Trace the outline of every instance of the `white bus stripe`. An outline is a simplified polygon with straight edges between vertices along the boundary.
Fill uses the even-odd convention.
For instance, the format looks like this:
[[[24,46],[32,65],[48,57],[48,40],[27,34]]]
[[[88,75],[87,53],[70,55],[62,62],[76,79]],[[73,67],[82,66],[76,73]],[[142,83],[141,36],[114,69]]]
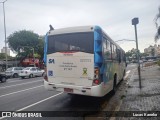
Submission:
[[[29,90],[33,89],[44,86],[45,85],[42,85],[38,86],[26,89],[14,92],[2,95],[0,97],[2,97],[10,95],[17,93],[18,93]]]
[[[36,81],[28,82],[20,84],[13,85],[2,87],[0,87],[0,89],[4,89],[5,88],[17,86],[27,84],[38,82],[42,81],[43,80],[38,80]]]

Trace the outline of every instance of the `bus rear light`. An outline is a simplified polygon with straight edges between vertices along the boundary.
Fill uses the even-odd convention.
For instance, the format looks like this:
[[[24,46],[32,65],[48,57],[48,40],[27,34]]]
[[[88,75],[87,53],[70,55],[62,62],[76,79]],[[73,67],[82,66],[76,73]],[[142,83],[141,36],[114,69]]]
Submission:
[[[101,83],[99,79],[95,79],[93,82],[93,85],[99,85]]]
[[[48,76],[46,74],[44,77],[44,80],[48,82]]]
[[[94,79],[99,79],[101,77],[99,76],[100,74],[99,68],[96,67],[94,70]]]
[[[95,71],[95,75],[99,75],[99,69],[95,69],[94,73]]]

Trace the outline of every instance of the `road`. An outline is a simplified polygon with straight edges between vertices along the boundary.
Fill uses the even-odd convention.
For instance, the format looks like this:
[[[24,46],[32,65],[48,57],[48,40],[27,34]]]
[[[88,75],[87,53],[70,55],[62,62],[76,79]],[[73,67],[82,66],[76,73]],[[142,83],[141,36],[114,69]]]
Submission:
[[[72,96],[65,93],[58,92],[52,91],[46,91],[44,88],[43,83],[43,79],[42,77],[39,77],[35,78],[27,79],[16,78],[12,79],[8,79],[6,83],[0,83],[0,111],[57,111],[52,113],[54,114],[55,112],[55,118],[56,120],[58,115],[56,112],[58,111],[62,111],[61,114],[63,113],[65,114],[65,112],[63,111],[74,111],[72,112],[79,111],[100,111],[110,109],[105,106],[109,105],[111,103],[112,99],[116,98],[116,94],[119,93],[118,89],[116,93],[114,96],[110,94],[108,94],[104,97],[100,98],[84,96]],[[135,64],[130,64],[132,65],[128,65],[126,72],[126,78],[128,78],[132,73],[135,68]],[[117,87],[119,88],[123,87],[123,82]],[[66,119],[65,115],[64,116],[62,115],[61,119]],[[77,119],[85,119],[82,117],[75,118]],[[85,114],[86,119],[87,118],[88,114]],[[45,118],[48,119],[54,119],[52,118]],[[7,119],[5,118],[0,118],[1,119]],[[58,117],[59,120],[61,118],[59,117]],[[71,118],[67,117],[70,120]],[[76,119],[74,118],[72,118],[72,119]],[[9,119],[8,117],[7,120]]]

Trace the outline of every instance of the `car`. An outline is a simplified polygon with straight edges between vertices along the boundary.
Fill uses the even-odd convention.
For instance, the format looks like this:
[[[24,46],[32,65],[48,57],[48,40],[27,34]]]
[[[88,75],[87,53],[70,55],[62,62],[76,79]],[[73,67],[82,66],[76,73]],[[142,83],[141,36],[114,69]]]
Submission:
[[[11,67],[9,68],[5,71],[5,73],[7,78],[13,77],[14,78],[20,77],[19,76],[19,72],[24,68],[22,67]]]
[[[142,64],[143,62],[143,60],[139,60],[139,63]]]
[[[5,74],[0,74],[0,81],[3,82],[1,83],[6,82],[7,78]]]
[[[22,70],[21,71],[19,74],[19,75],[22,79],[26,77],[33,78],[33,77],[42,76],[44,75],[44,70],[42,70],[37,67],[27,67]]]
[[[153,62],[153,59],[149,59],[148,62]]]

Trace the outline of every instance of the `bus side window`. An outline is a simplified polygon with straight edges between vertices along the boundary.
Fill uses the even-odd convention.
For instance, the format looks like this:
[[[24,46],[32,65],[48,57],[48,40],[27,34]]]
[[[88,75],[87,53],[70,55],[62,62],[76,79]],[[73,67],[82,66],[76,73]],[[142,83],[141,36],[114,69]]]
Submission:
[[[109,60],[113,59],[112,58],[111,45],[109,41],[107,39],[107,59]]]
[[[113,43],[112,45],[112,59],[115,60],[117,59],[116,47]]]
[[[103,44],[103,54],[105,61],[107,58],[107,41],[108,40],[104,39]]]
[[[120,64],[121,62],[121,52],[118,48],[117,50],[117,59]]]

